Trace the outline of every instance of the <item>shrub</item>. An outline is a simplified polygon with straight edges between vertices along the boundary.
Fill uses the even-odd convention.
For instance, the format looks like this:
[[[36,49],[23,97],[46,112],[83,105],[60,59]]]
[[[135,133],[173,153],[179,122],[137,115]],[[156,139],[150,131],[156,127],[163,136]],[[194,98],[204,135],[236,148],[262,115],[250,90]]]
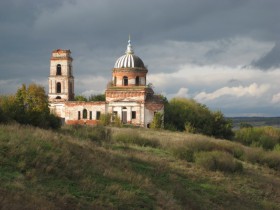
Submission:
[[[155,113],[154,117],[151,123],[150,128],[157,129],[159,129],[163,127],[162,124],[163,126],[163,114],[158,112],[156,113]]]
[[[231,173],[235,172],[239,172],[243,170],[243,164],[235,160],[234,159],[231,155],[225,152],[217,151],[212,151],[210,152],[200,152],[196,154],[195,158],[195,162],[206,169],[213,171],[217,171],[217,170],[225,172],[231,172]]]
[[[275,145],[273,150],[279,152],[280,152],[280,144],[277,144]]]
[[[172,152],[174,156],[180,159],[185,160],[189,162],[194,162],[194,151],[187,147],[177,147],[172,149]]]
[[[262,157],[263,159],[264,151],[261,149],[256,149],[258,148],[253,149],[247,148],[244,154],[245,161],[246,160],[252,163],[261,163]]]
[[[267,150],[272,150],[275,146],[276,144],[280,143],[280,129],[275,128],[271,127],[255,127],[251,128],[243,128],[235,132],[235,140],[245,145],[251,146],[261,147]]]
[[[105,114],[101,114],[100,119],[100,120],[99,124],[105,126],[112,124],[111,123],[112,114],[111,113],[107,113]]]
[[[187,147],[193,151],[196,152],[205,151],[209,151],[218,150],[218,148],[219,146],[215,143],[208,140],[209,141],[205,140],[201,140],[197,139],[198,140],[187,142],[186,143]]]
[[[277,152],[269,152],[265,154],[261,160],[261,163],[264,165],[266,165],[271,168],[276,170],[280,171],[280,154]]]
[[[114,138],[116,142],[121,142],[127,144],[133,144],[146,147],[155,147],[153,148],[159,147],[160,144],[158,140],[156,139],[149,139],[142,137],[137,133],[133,132],[124,132],[115,135]]]
[[[70,134],[71,135],[81,139],[89,139],[89,140],[98,142],[105,141],[110,141],[111,139],[111,129],[100,125],[92,127],[93,126],[74,125],[72,126],[64,126],[61,130],[62,133]]]

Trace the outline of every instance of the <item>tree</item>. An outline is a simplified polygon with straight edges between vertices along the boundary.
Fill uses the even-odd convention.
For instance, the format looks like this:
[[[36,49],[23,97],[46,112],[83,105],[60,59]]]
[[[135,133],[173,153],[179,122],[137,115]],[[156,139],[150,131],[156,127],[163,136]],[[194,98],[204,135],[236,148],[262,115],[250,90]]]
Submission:
[[[87,98],[84,96],[82,95],[78,95],[74,97],[76,98],[73,100],[78,101],[87,101]]]
[[[17,91],[15,95],[7,96],[2,96],[0,101],[2,110],[5,116],[9,116],[9,121],[13,120],[21,124],[28,124],[44,128],[59,128],[61,124],[59,118],[51,114],[48,105],[48,98],[43,87],[39,85],[33,83],[28,86],[28,89],[24,83]]]
[[[205,135],[212,136],[219,138],[230,138],[233,134],[232,130],[232,125],[230,121],[226,119],[220,111],[216,112],[210,111],[207,106],[199,103],[194,100],[190,99],[182,98],[173,98],[169,102],[165,104],[165,111],[164,120],[166,129],[174,130],[175,129],[181,131],[185,131],[193,133],[201,133]]]
[[[96,94],[98,95],[93,95],[89,96],[88,102],[89,101],[105,101],[105,94]]]
[[[231,139],[234,135],[233,131],[232,130],[232,124],[231,120],[225,118],[222,112],[220,111],[215,111],[217,112],[212,112],[213,120],[213,131],[212,135],[219,138]]]
[[[163,126],[163,114],[159,112],[155,113],[153,120],[151,123],[150,128],[157,129],[159,129],[163,127],[162,124]]]

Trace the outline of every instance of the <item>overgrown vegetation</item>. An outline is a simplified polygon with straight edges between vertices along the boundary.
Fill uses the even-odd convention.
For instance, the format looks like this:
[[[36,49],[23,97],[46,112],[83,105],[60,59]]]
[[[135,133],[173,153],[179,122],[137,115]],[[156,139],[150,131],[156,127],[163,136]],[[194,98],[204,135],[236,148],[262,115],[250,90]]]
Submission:
[[[31,84],[27,87],[23,84],[17,91],[16,95],[2,96],[0,98],[0,122],[6,123],[15,121],[21,124],[27,124],[44,128],[51,128],[58,129],[61,125],[60,119],[52,114],[50,112],[48,105],[48,98],[43,87],[35,84]]]
[[[87,97],[83,95],[79,95],[75,96],[75,101],[90,101],[88,102],[93,101],[105,101],[105,94],[94,94],[96,95],[91,95],[88,97]]]
[[[164,116],[165,128],[171,130],[186,131],[192,133],[199,133],[210,136],[213,136],[217,138],[222,138],[229,139],[233,137],[232,124],[230,120],[226,119],[220,111],[214,111],[216,112],[211,111],[204,105],[197,103],[196,101],[184,98],[174,98],[167,102],[166,100],[165,107],[165,112]]]
[[[244,127],[240,129],[235,132],[235,140],[245,145],[252,146],[261,147],[264,149],[268,150],[272,150],[275,148],[276,151],[280,146],[280,129],[266,126],[267,127]]]
[[[43,130],[29,126],[16,125],[0,125],[0,206],[5,209],[169,209],[279,209],[280,184],[279,173],[280,154],[274,151],[268,151],[261,148],[250,148],[234,142],[213,139],[202,135],[144,129],[118,128],[112,128],[101,126],[92,127],[82,126],[65,126],[58,131]]]

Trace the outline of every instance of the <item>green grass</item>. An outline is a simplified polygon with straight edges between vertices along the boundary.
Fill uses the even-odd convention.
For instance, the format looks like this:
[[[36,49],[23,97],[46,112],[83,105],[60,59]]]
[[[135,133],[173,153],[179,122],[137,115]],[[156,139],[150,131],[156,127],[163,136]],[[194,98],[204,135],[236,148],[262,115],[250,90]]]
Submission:
[[[0,206],[4,209],[163,209],[280,209],[280,183],[278,163],[279,153],[255,148],[250,148],[234,142],[214,139],[200,135],[194,135],[174,132],[149,130],[145,129],[67,126],[58,131],[49,131],[27,126],[11,125],[0,125]],[[215,168],[209,168],[204,166],[212,165],[206,162],[214,158]],[[244,170],[237,170],[235,163],[241,163]],[[255,156],[261,151],[260,157]]]

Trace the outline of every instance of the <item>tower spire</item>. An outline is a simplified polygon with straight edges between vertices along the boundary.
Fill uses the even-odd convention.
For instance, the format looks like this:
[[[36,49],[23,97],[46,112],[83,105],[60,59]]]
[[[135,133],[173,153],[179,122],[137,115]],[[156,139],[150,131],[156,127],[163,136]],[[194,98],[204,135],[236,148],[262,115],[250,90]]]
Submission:
[[[129,38],[127,47],[126,54],[134,54],[134,53],[131,43],[131,38],[129,33]]]

